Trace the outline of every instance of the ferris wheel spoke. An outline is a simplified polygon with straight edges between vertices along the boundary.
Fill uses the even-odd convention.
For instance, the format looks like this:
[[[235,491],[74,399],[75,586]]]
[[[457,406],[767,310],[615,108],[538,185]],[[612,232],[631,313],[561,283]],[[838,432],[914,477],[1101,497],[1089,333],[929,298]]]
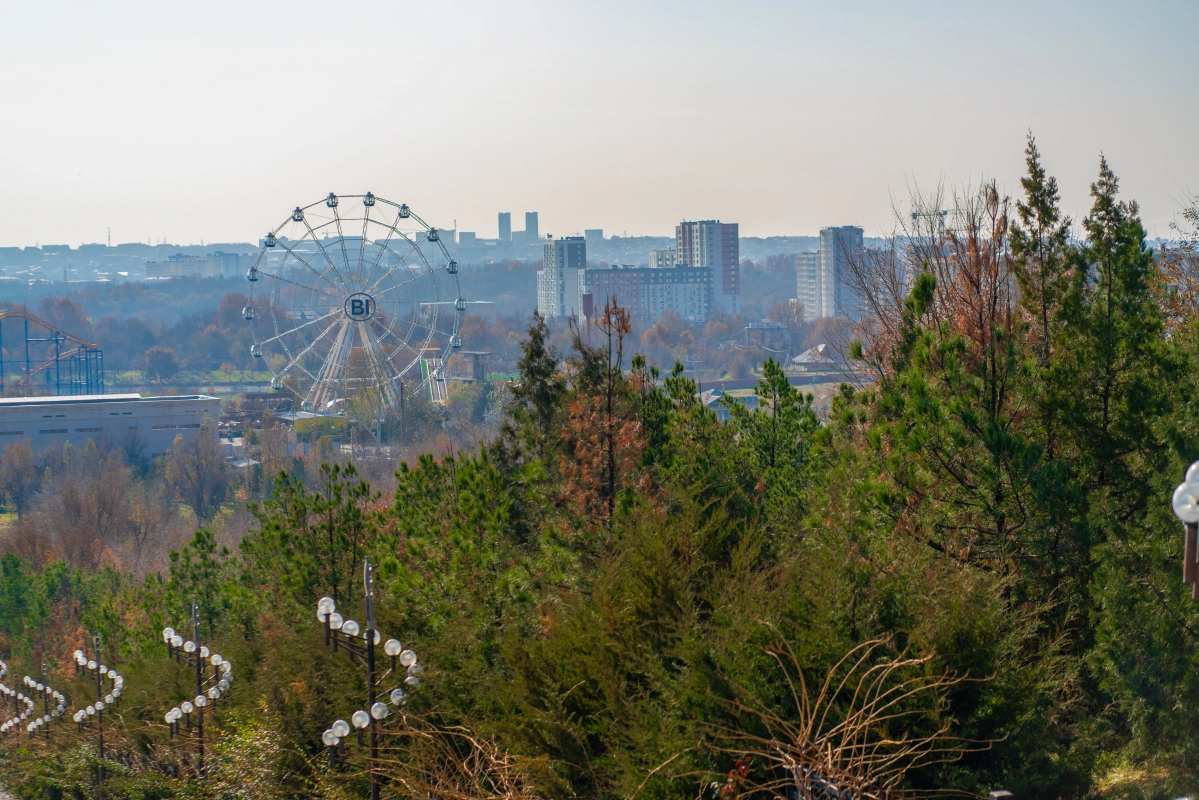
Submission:
[[[310,270],[315,275],[321,279],[334,291],[338,291],[338,287],[323,273],[307,261],[290,247],[283,245],[284,250],[290,255]],[[286,279],[281,277],[281,273],[286,264],[286,260],[280,265],[278,274],[272,275],[268,274],[269,277],[284,281],[303,288],[315,291],[321,291],[312,286],[307,286]],[[328,296],[336,298],[333,294]],[[311,233],[311,227],[307,228]]]
[[[363,344],[363,348],[371,367],[376,383],[385,396],[386,402],[393,403],[397,401],[394,388],[387,363],[378,340],[368,323],[364,322],[358,324],[360,340]]]
[[[290,359],[288,366],[282,371],[285,372],[290,369],[293,365],[305,372],[311,379],[317,380],[316,376],[312,375],[300,361],[313,350],[328,333],[329,331],[342,326],[332,324],[327,327],[319,334],[305,347],[293,356],[290,350],[284,341],[280,343]]]
[[[411,244],[412,243],[403,232],[398,231],[393,225],[385,224],[388,232],[377,253],[369,271],[363,281],[363,286],[372,285],[371,281],[385,252],[394,255],[394,253],[390,248],[390,244],[393,234],[399,234],[400,237]],[[407,253],[403,259],[398,259],[399,263],[403,263],[407,257]]]
[[[387,252],[397,259],[398,262],[404,264],[407,268],[409,257],[416,253],[423,264],[428,262],[420,248],[422,241],[419,237],[410,237],[403,232],[397,229],[396,232],[400,234],[401,238],[409,244],[409,248],[402,256],[388,246]]]
[[[428,336],[425,338],[430,338],[433,336],[447,333],[412,320],[404,320],[400,323],[406,325],[412,328],[418,328],[428,332]],[[398,341],[400,340],[398,335],[393,334]]]
[[[385,343],[389,337],[394,341],[397,348],[406,345],[411,337],[412,329],[410,326],[407,332],[407,336],[402,337],[394,330],[394,325],[384,326],[384,330],[380,341]]]
[[[272,280],[276,280],[288,284],[304,291],[310,291],[315,292],[329,298],[337,303],[341,302],[341,298],[328,292],[324,291],[313,286],[304,284],[276,275],[267,275]],[[330,284],[331,288],[336,288]]]
[[[361,277],[363,262],[365,258],[365,248],[367,240],[368,226],[371,221],[370,217],[371,207],[364,202],[364,210],[361,238],[359,250],[357,269],[355,273],[356,277]]]
[[[375,291],[377,287],[373,287],[370,293],[376,300],[397,289],[401,289],[409,285],[418,281],[423,276],[419,273],[415,274],[410,273],[410,277],[406,279],[392,284],[381,290]]]
[[[423,353],[428,349],[428,344],[433,338],[433,334],[428,332],[420,341],[422,347],[418,348],[414,347],[411,341],[404,340],[397,349],[390,355],[388,360],[393,363],[397,355],[405,348],[415,355],[418,358],[424,358]]]
[[[338,235],[338,241],[342,255],[343,262],[348,274],[350,267],[350,263],[345,243],[345,239],[338,205],[334,205],[332,209]],[[347,278],[339,276],[342,280],[343,284],[351,291],[353,291]]]
[[[316,407],[327,408],[336,407],[336,401],[341,398],[341,384],[349,354],[349,349],[347,340],[350,327],[348,323],[339,326],[338,334],[332,345],[316,380],[309,394],[309,400]]]
[[[309,223],[305,214],[303,221],[308,234],[316,245],[321,254],[341,283],[341,287],[333,286],[334,290],[344,289],[347,286],[346,281],[332,261],[320,239],[316,237],[315,232]],[[344,254],[344,243],[343,238],[340,234],[341,228],[340,221],[340,217],[336,216],[336,209],[334,209],[335,217],[339,234],[339,241],[342,241],[343,256]]]
[[[287,336],[295,334],[303,329],[329,319],[329,318],[342,311],[341,309],[336,309],[326,314],[303,323],[263,341],[258,344],[265,345],[280,340]]]
[[[401,236],[410,244],[410,248],[403,256],[399,256],[398,254],[385,244],[380,251],[380,259],[384,251],[397,259],[396,267],[403,267],[409,274],[413,273],[412,266],[408,263],[407,259],[414,252],[419,252],[419,243],[409,239],[401,233]],[[366,291],[368,293],[373,293],[378,286],[386,277],[394,272],[394,270],[384,272]],[[426,262],[425,266],[430,267]]]

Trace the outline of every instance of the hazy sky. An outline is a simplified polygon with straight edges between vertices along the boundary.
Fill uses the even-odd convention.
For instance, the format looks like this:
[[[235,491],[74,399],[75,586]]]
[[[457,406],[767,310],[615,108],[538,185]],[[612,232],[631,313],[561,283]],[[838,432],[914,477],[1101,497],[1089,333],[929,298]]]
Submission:
[[[739,221],[743,235],[810,234],[827,225],[858,224],[874,235],[890,227],[891,200],[905,197],[908,184],[961,183],[991,176],[1016,193],[1026,129],[1034,130],[1069,213],[1081,217],[1102,150],[1121,179],[1124,196],[1139,200],[1149,236],[1163,236],[1186,196],[1199,192],[1199,2],[787,2],[348,2],[7,2],[0,22],[0,245],[102,242],[111,226],[113,243],[152,239],[183,243],[256,239],[291,210],[329,193],[374,193],[404,203],[435,224],[496,236],[496,211],[509,210],[519,230],[526,210],[540,211],[541,232],[559,235],[599,226],[609,233],[670,235],[683,217]]]

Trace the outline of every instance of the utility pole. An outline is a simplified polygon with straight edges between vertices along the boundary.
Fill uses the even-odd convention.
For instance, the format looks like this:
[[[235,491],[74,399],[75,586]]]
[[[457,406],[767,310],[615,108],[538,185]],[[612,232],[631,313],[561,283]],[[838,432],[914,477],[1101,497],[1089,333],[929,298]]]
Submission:
[[[377,701],[375,653],[376,624],[373,602],[373,568],[368,557],[364,565],[364,582],[367,619],[367,630],[365,634],[368,678],[368,710],[373,709]],[[371,800],[380,800],[380,785],[378,775],[378,758],[379,728],[382,722],[372,715],[370,719],[370,752]]]
[[[49,715],[49,690],[42,691],[43,701],[43,714],[48,717]],[[48,686],[48,673],[46,664],[43,660],[42,665],[42,686]],[[50,725],[46,726],[46,738],[50,739]]]
[[[97,712],[98,732],[98,752],[99,756],[98,775],[98,800],[103,800],[104,765],[103,709]],[[100,635],[97,631],[94,635],[95,660],[97,665],[101,664]],[[101,675],[97,667],[95,671],[97,702],[103,699]]]
[[[195,650],[195,666],[196,696],[200,698],[203,694],[203,680],[202,671],[204,659],[201,655],[200,625],[197,601],[193,600],[193,615]],[[205,777],[204,759],[203,716],[204,706],[197,706],[198,774],[201,778]]]

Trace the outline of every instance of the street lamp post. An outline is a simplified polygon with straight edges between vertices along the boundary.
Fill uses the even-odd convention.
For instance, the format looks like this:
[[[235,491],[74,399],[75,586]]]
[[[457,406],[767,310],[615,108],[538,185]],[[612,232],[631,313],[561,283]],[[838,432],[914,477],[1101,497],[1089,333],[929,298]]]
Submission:
[[[32,739],[41,728],[45,728],[45,733],[47,740],[49,736],[49,723],[61,714],[65,707],[65,697],[47,684],[47,667],[43,661],[42,668],[42,681],[40,682],[29,676],[24,677],[24,682],[31,692],[41,695],[43,700],[43,714],[34,718],[27,727],[27,731]],[[34,701],[26,699],[28,710],[31,714],[35,706]],[[56,704],[55,708],[51,711],[50,702],[53,698]]]
[[[1183,576],[1184,583],[1190,584],[1192,589],[1192,599],[1199,600],[1199,460],[1188,467],[1184,482],[1177,487],[1173,494],[1172,503],[1174,513],[1184,525],[1184,543]]]
[[[21,703],[25,703],[25,710],[0,725],[0,735],[5,735],[33,715],[35,704],[33,700],[22,693],[0,683],[0,693],[5,699],[13,712],[16,713]],[[8,665],[0,660],[0,681],[6,676],[8,671]]]
[[[369,728],[371,800],[380,800],[380,785],[378,770],[380,731],[383,722],[391,712],[386,703],[378,701],[378,687],[383,677],[396,673],[397,662],[408,670],[405,684],[411,687],[419,686],[422,669],[413,650],[403,648],[398,640],[390,639],[383,645],[385,654],[390,657],[390,669],[381,676],[376,673],[376,649],[382,638],[376,626],[373,598],[373,568],[368,557],[364,564],[364,592],[367,621],[365,630],[354,620],[345,620],[336,610],[336,603],[332,598],[322,597],[317,605],[317,616],[324,626],[325,642],[333,652],[344,649],[350,658],[367,669],[367,710],[356,710],[351,717],[351,722],[357,733],[359,748],[363,746],[363,731]],[[322,736],[322,742],[330,748],[329,757],[331,765],[343,766],[346,762],[344,740],[350,732],[350,724],[339,718]],[[407,698],[404,688],[396,688],[390,694],[391,703],[399,708]]]
[[[180,731],[179,720],[183,720],[188,730],[195,730],[197,745],[197,773],[201,778],[205,777],[203,720],[204,710],[208,705],[216,706],[229,690],[233,679],[232,664],[218,653],[210,653],[209,647],[200,644],[200,628],[198,604],[193,600],[192,609],[193,628],[195,640],[185,640],[171,627],[164,628],[162,635],[168,649],[168,656],[195,671],[195,697],[166,712],[164,716],[172,738]],[[212,674],[208,673],[205,668],[206,664],[212,665]],[[196,715],[194,727],[191,716],[193,711]]]
[[[77,674],[85,674],[95,678],[96,698],[94,703],[76,712],[73,717],[81,733],[94,720],[97,727],[97,741],[99,758],[98,779],[98,797],[103,800],[103,784],[106,776],[103,763],[105,755],[103,717],[103,712],[119,703],[124,689],[124,678],[115,671],[101,662],[101,639],[99,633],[93,634],[94,658],[90,658],[81,650],[75,650],[74,657]],[[111,686],[106,694],[103,683],[105,679],[111,681]]]

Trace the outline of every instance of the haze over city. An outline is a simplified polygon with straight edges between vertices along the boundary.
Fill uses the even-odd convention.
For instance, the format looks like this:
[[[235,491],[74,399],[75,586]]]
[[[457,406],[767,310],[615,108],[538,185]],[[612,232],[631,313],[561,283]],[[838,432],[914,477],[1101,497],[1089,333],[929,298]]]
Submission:
[[[1193,800],[1199,787],[1199,0],[954,2],[455,0],[383,2],[8,2],[0,19],[0,800]]]
[[[539,209],[542,231],[558,235],[602,227],[608,234],[671,235],[678,219],[713,217],[740,223],[742,236],[814,234],[825,225],[856,223],[871,237],[891,230],[891,201],[906,198],[908,184],[959,184],[994,177],[1008,193],[1018,192],[1024,134],[1031,128],[1063,190],[1063,209],[1080,219],[1101,151],[1113,162],[1126,196],[1138,198],[1149,237],[1165,237],[1199,170],[1199,104],[1194,103],[1199,5],[1192,2],[1113,3],[901,4],[615,2],[590,5],[520,1],[501,4],[127,3],[9,4],[0,33],[0,94],[7,119],[0,129],[0,246],[61,242],[141,242],[254,241],[293,207],[332,192],[376,192],[416,204],[436,223],[495,237],[495,211]]]

